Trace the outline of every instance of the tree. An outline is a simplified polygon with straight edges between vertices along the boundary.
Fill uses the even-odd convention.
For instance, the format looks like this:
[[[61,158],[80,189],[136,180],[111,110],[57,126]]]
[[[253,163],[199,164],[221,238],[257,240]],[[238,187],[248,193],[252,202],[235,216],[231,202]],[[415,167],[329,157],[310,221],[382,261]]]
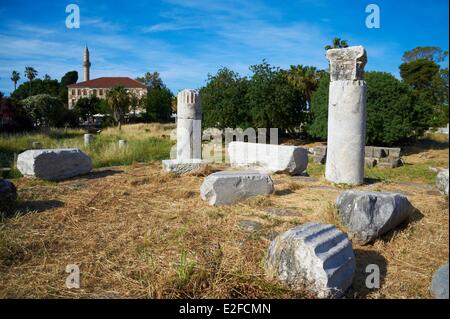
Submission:
[[[148,89],[160,88],[165,87],[165,86],[158,72],[148,72],[142,77],[140,77],[136,78],[136,80],[146,85]]]
[[[340,38],[336,37],[335,37],[332,42],[332,45],[327,45],[325,46],[325,50],[328,50],[334,48],[344,48],[348,47],[348,42],[345,40],[341,40]]]
[[[20,84],[17,88],[11,95],[14,100],[19,101],[28,97],[35,95],[44,94],[48,94],[52,96],[58,97],[60,86],[59,82],[56,80],[49,80],[35,79],[31,81],[32,84],[30,92],[30,85],[28,82]]]
[[[200,91],[202,101],[203,115],[203,120],[202,122],[204,127],[216,127],[222,129],[229,127],[232,128],[246,128],[251,126],[251,117],[246,97],[248,86],[248,80],[245,78],[241,78],[238,74],[227,68],[222,68],[214,75],[208,75],[208,80],[206,85]]]
[[[434,62],[430,60],[424,59],[419,59],[411,62],[404,63],[399,66],[400,70],[400,74],[404,82],[411,86],[413,88],[419,90],[427,90],[432,88],[433,78],[439,73],[440,67]]]
[[[77,102],[74,107],[74,111],[77,115],[79,117],[84,121],[88,120],[90,116],[94,115],[100,111],[100,105],[101,101],[98,97],[94,96],[89,96],[91,97],[80,98]]]
[[[14,92],[16,89],[17,83],[20,79],[20,73],[15,70],[13,70],[11,76],[11,80],[14,84]]]
[[[422,135],[427,126],[428,119],[426,113],[430,113],[430,110],[416,98],[411,88],[388,73],[380,72],[366,72],[365,77],[368,89],[367,96],[367,107],[366,140],[367,145],[390,145],[414,138]],[[326,139],[327,135],[328,97],[329,77],[323,77],[319,87],[312,97],[312,102],[311,111],[313,114],[313,120],[309,128],[308,132],[311,136]]]
[[[29,82],[29,86],[30,96],[31,94],[31,85],[32,81],[38,74],[38,73],[33,67],[29,67],[29,66],[25,68],[25,76],[28,78]]]
[[[34,125],[40,127],[47,126],[45,127],[54,126],[59,127],[64,125],[64,119],[61,115],[65,113],[66,109],[65,109],[63,104],[59,98],[46,94],[41,94],[29,97],[21,101],[21,105],[22,105],[27,113],[33,121]]]
[[[118,123],[119,130],[121,130],[121,126],[124,119],[124,117],[128,110],[129,104],[129,95],[126,89],[122,86],[116,86],[107,92],[106,98],[110,107],[111,107],[115,121]]]
[[[437,63],[430,59],[420,58],[410,62],[406,62],[400,65],[400,73],[404,82],[412,88],[417,102],[422,105],[425,110],[430,112],[429,114],[423,113],[429,120],[428,126],[434,127],[444,125],[448,122],[448,68],[442,69],[440,67]]]
[[[141,101],[137,94],[133,93],[130,93],[130,108],[133,113],[134,118],[136,115],[136,111],[139,106],[140,106],[141,102]]]
[[[311,136],[322,140],[326,140],[327,136],[327,129],[328,107],[329,86],[330,82],[330,77],[328,72],[321,78],[317,90],[312,94],[311,98],[310,115],[312,119],[311,123],[307,126],[307,133]]]
[[[320,70],[319,72],[316,67],[299,65],[295,66],[291,65],[290,69],[288,71],[288,80],[290,84],[302,92],[305,96],[309,107],[311,104],[311,98],[312,94],[317,88],[319,84],[321,78],[324,74],[324,71]]]
[[[43,78],[44,81],[52,80],[51,79],[50,75],[46,74],[45,74]]]
[[[145,113],[144,117],[147,121],[156,122],[166,122],[170,120],[172,111],[171,110],[172,101],[173,93],[167,88],[164,87],[160,88],[154,88],[149,90],[143,102],[145,109]]]
[[[294,134],[296,128],[298,128],[306,121],[306,113],[307,103],[305,95],[302,92],[291,85],[288,80],[288,73],[275,67],[273,67],[264,61],[260,64],[251,66],[250,69],[253,73],[248,85],[248,90],[246,94],[246,98],[252,119],[252,126],[260,128],[278,128],[282,133]]]
[[[415,61],[420,59],[424,59],[438,63],[442,62],[446,59],[448,55],[448,51],[445,51],[438,47],[429,46],[425,47],[420,47],[420,46],[404,53],[402,57],[402,61],[406,63]]]
[[[73,84],[77,83],[78,79],[78,72],[76,71],[69,71],[61,78],[59,92],[59,96],[65,105],[66,104],[68,103],[68,90],[67,86]]]

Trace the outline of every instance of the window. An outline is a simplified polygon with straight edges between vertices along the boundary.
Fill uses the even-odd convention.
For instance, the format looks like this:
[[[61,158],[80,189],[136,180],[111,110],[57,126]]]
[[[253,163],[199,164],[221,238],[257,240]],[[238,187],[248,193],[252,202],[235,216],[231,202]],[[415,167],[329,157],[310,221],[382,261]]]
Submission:
[[[87,91],[85,90],[83,90],[83,96],[86,96],[87,95]]]
[[[93,95],[96,96],[97,95],[97,91],[95,88],[93,91]]]
[[[78,88],[77,92],[78,90],[77,95],[81,95],[81,90],[79,89]]]
[[[103,94],[103,89],[99,89],[99,95],[102,96]]]
[[[73,88],[71,91],[72,96],[73,95],[75,95],[75,90]]]

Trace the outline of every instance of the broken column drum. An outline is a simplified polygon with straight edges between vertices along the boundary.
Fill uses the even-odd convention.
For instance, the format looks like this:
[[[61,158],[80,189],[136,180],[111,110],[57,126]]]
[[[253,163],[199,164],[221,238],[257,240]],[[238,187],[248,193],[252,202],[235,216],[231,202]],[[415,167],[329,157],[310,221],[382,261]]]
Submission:
[[[366,50],[361,46],[356,46],[345,48],[328,50],[326,55],[330,63],[330,76],[328,122],[327,153],[325,178],[330,182],[357,185],[363,183],[364,173],[364,158],[366,127],[366,109],[367,87],[366,83],[363,79],[364,67],[367,62]]]
[[[181,162],[184,161],[188,161],[192,159],[201,159],[201,120],[202,114],[200,96],[198,91],[186,89],[178,93],[177,102],[177,160]]]

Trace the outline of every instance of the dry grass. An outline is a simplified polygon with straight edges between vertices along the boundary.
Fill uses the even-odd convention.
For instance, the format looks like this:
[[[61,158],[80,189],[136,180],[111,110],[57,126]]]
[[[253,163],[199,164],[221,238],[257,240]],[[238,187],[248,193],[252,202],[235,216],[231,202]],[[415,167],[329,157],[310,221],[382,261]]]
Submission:
[[[275,235],[299,224],[311,221],[340,224],[333,206],[336,198],[342,190],[320,178],[320,169],[312,165],[311,170],[317,173],[317,180],[307,181],[283,175],[273,175],[276,192],[268,197],[256,197],[235,205],[212,208],[200,199],[199,189],[204,177],[192,175],[177,177],[161,172],[160,163],[115,167],[95,172],[88,176],[57,183],[51,183],[22,178],[15,181],[19,191],[18,216],[6,219],[0,225],[0,297],[7,298],[15,297],[126,298],[309,298],[313,296],[303,292],[292,292],[275,282],[266,279],[264,273],[264,257],[271,239]],[[417,179],[412,183],[389,181],[363,185],[360,189],[404,192],[418,211],[409,222],[368,246],[353,245],[357,261],[357,271],[352,288],[347,294],[347,298],[430,298],[429,287],[433,272],[448,259],[448,197],[440,196],[426,180]],[[382,276],[381,289],[369,291],[365,286],[365,269],[368,264],[380,265]],[[65,286],[66,264],[77,264],[81,271],[81,288],[69,290]],[[262,226],[258,231],[250,232],[238,226],[241,220],[254,220]],[[268,214],[268,209],[285,209],[290,214]],[[448,149],[434,150],[442,159],[449,154]],[[211,170],[225,168],[214,165]],[[427,160],[416,164],[427,165]]]

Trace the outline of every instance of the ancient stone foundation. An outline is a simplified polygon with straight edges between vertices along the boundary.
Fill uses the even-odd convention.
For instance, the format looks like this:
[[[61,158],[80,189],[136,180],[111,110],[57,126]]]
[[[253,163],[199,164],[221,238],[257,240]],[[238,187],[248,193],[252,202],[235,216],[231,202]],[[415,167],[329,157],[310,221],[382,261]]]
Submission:
[[[327,154],[325,175],[327,180],[336,183],[352,184],[357,185],[363,183],[364,171],[364,155],[366,124],[366,103],[367,89],[366,84],[363,80],[364,67],[367,61],[366,50],[361,46],[339,49],[331,49],[327,51],[327,57],[330,62],[330,78],[328,120]]]
[[[90,157],[78,149],[42,149],[38,150],[28,150],[18,155],[17,166],[18,170],[25,176],[31,176],[49,180],[61,180],[76,176],[85,174],[91,171],[92,167],[92,163]]]

